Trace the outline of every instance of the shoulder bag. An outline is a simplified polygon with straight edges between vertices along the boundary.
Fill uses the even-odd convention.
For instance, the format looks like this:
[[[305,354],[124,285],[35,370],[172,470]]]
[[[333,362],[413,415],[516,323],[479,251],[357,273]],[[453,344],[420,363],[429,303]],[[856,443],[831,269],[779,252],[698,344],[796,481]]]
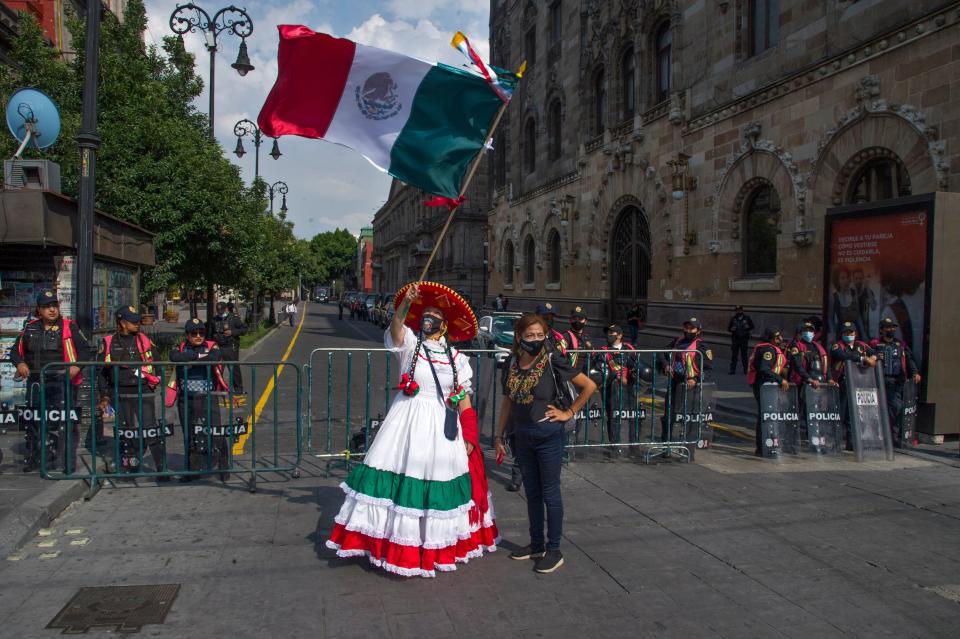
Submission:
[[[455,441],[458,434],[458,411],[454,408],[450,406],[443,396],[440,382],[432,361],[430,357],[430,352],[424,345],[425,356],[429,364],[435,383],[437,393],[441,403],[445,410],[444,429],[444,436],[451,441]],[[453,366],[452,357],[452,353],[449,358],[451,358],[450,365]],[[415,352],[414,357],[419,356]]]

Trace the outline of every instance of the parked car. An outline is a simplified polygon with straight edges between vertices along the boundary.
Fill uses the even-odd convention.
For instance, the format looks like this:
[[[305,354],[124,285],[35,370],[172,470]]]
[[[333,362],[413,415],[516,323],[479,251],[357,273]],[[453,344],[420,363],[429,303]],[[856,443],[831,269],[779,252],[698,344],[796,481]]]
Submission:
[[[366,295],[363,301],[365,308],[365,318],[369,321],[373,321],[373,309],[375,308],[378,298],[378,294],[372,293]]]
[[[521,313],[496,313],[479,318],[479,330],[477,338],[477,347],[483,349],[497,351],[493,355],[498,366],[502,366],[510,356],[510,351],[514,343],[514,325]]]

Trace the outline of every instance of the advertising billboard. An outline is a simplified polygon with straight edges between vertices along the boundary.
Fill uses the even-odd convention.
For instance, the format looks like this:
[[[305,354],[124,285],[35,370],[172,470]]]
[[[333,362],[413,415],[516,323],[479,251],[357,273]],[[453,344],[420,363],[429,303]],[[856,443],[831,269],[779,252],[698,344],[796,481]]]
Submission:
[[[897,336],[910,348],[918,365],[923,371],[926,348],[930,243],[932,224],[931,208],[920,201],[914,204],[901,200],[898,205],[859,206],[831,211],[827,219],[827,249],[824,287],[825,337],[831,342],[836,340],[840,324],[849,320],[857,326],[859,338],[865,341],[878,337],[878,325],[881,318],[890,317],[898,324]]]

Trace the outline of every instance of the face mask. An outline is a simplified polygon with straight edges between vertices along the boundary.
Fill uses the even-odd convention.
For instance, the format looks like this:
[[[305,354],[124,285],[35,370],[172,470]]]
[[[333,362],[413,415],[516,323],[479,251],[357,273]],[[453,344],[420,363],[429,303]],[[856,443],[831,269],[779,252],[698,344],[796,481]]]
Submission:
[[[892,329],[894,330],[888,330],[883,332],[883,336],[884,338],[889,340],[894,338],[896,334],[896,329]]]
[[[812,341],[814,337],[814,333],[810,331],[806,331],[801,333],[801,338],[802,336],[803,341],[808,342],[812,342]]]
[[[423,334],[428,336],[433,334],[441,328],[442,321],[433,316],[425,315],[421,321],[421,330]]]
[[[609,334],[606,338],[609,345],[614,345],[618,339],[620,335],[613,334]]]
[[[527,340],[521,339],[519,343],[521,349],[529,354],[533,355],[538,353],[543,347],[545,340]]]
[[[583,329],[585,325],[585,322],[581,320],[575,320],[571,322],[571,326],[574,330],[579,331]]]
[[[691,341],[696,338],[697,334],[696,332],[684,331],[684,338]]]
[[[845,343],[852,343],[855,339],[855,335],[844,335],[843,334],[842,339]]]

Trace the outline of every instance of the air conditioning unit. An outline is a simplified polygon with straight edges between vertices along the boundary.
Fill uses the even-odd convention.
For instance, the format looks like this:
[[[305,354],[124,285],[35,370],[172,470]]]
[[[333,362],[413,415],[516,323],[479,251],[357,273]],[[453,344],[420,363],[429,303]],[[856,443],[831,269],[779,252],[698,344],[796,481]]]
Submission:
[[[48,160],[32,160],[14,159],[4,161],[4,189],[24,189],[47,190],[61,192],[60,166],[56,163]]]

